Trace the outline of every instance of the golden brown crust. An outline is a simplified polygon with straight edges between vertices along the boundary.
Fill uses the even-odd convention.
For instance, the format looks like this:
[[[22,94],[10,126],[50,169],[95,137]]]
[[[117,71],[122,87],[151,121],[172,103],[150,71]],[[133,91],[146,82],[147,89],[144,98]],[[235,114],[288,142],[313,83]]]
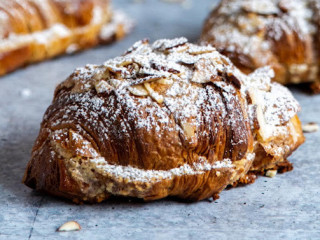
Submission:
[[[120,39],[128,32],[132,25],[129,19],[118,13],[112,13],[110,6],[109,0],[47,0],[40,1],[34,0],[0,0],[0,12],[1,16],[0,23],[1,28],[0,33],[0,75],[2,75],[28,64],[57,56],[64,53],[69,53],[85,49],[96,45],[100,43],[107,43],[116,39]]]
[[[301,145],[304,141],[303,133],[301,127],[301,123],[297,115],[291,119],[286,126],[286,129],[283,130],[283,134],[279,135],[275,138],[269,139],[266,141],[261,138],[261,136],[258,136],[259,142],[255,147],[256,157],[254,162],[251,168],[252,171],[263,171],[266,169],[277,169],[283,162],[287,162],[287,159],[296,148]],[[276,148],[273,146],[279,146]]]
[[[217,47],[219,51],[227,56],[245,73],[249,73],[260,67],[270,65],[276,73],[274,80],[282,84],[310,82],[319,82],[319,40],[319,35],[320,31],[319,18],[320,7],[318,1],[312,0],[303,1],[271,0],[256,1],[250,0],[223,0],[217,8],[212,11],[207,20],[204,26],[200,41],[205,44],[209,43]]]
[[[188,43],[185,38],[170,40],[159,40],[151,45],[146,41],[137,42],[125,55],[108,61],[101,66],[91,65],[78,69],[65,81],[57,87],[52,105],[47,110],[24,177],[24,183],[32,188],[77,201],[99,202],[113,195],[129,196],[151,200],[172,196],[190,200],[199,200],[218,195],[227,185],[237,182],[248,183],[253,181],[246,176],[249,170],[258,171],[273,167],[284,161],[289,154],[303,142],[301,125],[296,114],[300,107],[288,90],[278,84],[270,83],[269,69],[261,69],[248,76],[235,69],[230,61],[210,46],[202,47]],[[266,156],[271,157],[265,162]]]

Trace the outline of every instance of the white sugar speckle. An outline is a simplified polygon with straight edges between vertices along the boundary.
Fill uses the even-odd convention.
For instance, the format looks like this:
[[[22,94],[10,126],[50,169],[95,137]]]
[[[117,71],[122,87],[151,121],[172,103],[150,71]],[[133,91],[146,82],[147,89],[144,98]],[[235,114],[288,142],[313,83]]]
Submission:
[[[110,176],[114,178],[122,178],[126,179],[130,182],[148,182],[152,180],[156,182],[166,179],[171,179],[175,177],[185,175],[189,175],[204,174],[206,171],[210,171],[214,169],[229,168],[235,168],[230,159],[223,159],[222,161],[218,161],[212,164],[208,163],[206,159],[202,157],[199,157],[198,161],[191,165],[187,164],[182,165],[181,167],[173,168],[169,170],[145,170],[129,166],[113,165],[107,163],[104,158],[92,158],[90,161],[96,165],[98,170],[101,170],[106,173]]]

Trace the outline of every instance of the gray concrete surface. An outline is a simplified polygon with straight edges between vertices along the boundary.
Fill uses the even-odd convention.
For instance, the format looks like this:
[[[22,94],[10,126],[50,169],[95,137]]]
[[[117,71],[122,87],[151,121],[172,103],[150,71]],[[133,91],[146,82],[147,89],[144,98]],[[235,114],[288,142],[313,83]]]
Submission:
[[[320,132],[306,135],[306,143],[289,158],[295,165],[294,171],[271,178],[260,177],[255,184],[224,191],[220,199],[212,203],[205,201],[189,204],[168,199],[150,203],[132,202],[125,200],[110,201],[94,205],[78,205],[59,199],[39,194],[21,184],[23,172],[30,155],[31,148],[38,132],[43,113],[51,101],[55,86],[69,75],[75,67],[90,63],[100,63],[109,58],[119,55],[136,40],[147,37],[153,40],[165,37],[185,36],[195,42],[199,35],[202,23],[214,2],[209,0],[189,1],[185,5],[169,3],[157,0],[136,1],[128,0],[114,0],[114,5],[123,8],[137,20],[137,26],[133,33],[123,41],[108,46],[100,47],[72,56],[66,56],[25,68],[0,79],[0,239],[114,239],[264,239],[320,239],[320,141]],[[294,94],[302,105],[301,119],[303,123],[314,121],[320,123],[320,96],[310,96],[297,88],[292,88]],[[68,220],[77,220],[83,228],[80,232],[58,233],[55,229]]]

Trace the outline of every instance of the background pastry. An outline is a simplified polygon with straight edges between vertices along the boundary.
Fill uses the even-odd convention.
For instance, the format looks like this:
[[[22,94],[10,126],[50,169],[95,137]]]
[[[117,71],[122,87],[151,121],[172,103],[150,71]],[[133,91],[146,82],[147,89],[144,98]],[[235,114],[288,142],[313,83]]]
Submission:
[[[229,57],[236,66],[246,73],[249,73],[262,66],[270,65],[275,72],[275,76],[274,80],[283,84],[312,82],[311,86],[314,92],[320,92],[319,51],[319,36],[320,32],[319,25],[320,8],[319,1],[313,0],[300,0],[296,1],[280,0],[264,0],[260,1],[250,0],[222,0],[218,7],[213,10],[206,21],[203,30],[200,41],[204,44],[209,43],[216,47],[220,52]]]
[[[112,12],[110,5],[109,0],[22,0],[0,0],[0,75],[2,75],[24,65],[50,58],[65,53],[70,53],[94,46],[100,43],[107,43],[113,40],[121,38],[126,35],[132,26],[132,22],[121,12]]]
[[[34,146],[31,159],[27,167],[24,178],[25,184],[32,188],[77,201],[99,202],[113,195],[129,196],[152,200],[170,196],[193,200],[199,200],[213,196],[216,197],[227,185],[250,182],[247,176],[248,171],[263,171],[267,169],[288,168],[287,157],[304,141],[299,120],[296,114],[300,106],[287,89],[279,84],[270,82],[273,72],[267,68],[260,69],[247,76],[234,67],[230,61],[210,46],[200,46],[188,43],[185,37],[171,40],[159,40],[150,45],[146,40],[137,42],[122,56],[109,60],[102,65],[88,65],[84,68],[79,68],[65,81],[57,87],[52,104],[46,112],[41,127],[39,136]]]

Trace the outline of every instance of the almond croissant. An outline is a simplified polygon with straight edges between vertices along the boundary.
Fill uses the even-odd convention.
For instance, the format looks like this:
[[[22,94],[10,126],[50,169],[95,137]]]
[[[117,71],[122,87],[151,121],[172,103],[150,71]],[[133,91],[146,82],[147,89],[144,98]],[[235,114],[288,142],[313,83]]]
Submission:
[[[31,159],[27,167],[23,181],[29,187],[76,201],[100,202],[112,195],[128,196],[152,200],[172,196],[192,200],[199,200],[215,196],[228,185],[246,181],[247,171],[261,171],[291,165],[286,159],[304,140],[297,114],[299,107],[297,102],[286,88],[270,81],[272,70],[266,68],[260,69],[248,76],[243,74],[211,46],[200,46],[188,43],[185,37],[171,40],[159,40],[150,45],[147,40],[136,42],[123,56],[112,59],[100,66],[92,65],[77,69],[69,78],[57,87],[52,104],[45,113],[39,136],[34,146]]]
[[[68,53],[94,46],[100,43],[107,43],[115,39],[121,38],[130,30],[131,24],[127,17],[121,12],[112,12],[110,6],[109,0],[0,0],[0,76],[21,66],[53,57],[63,53]]]
[[[211,12],[204,26],[200,41],[201,43],[205,44],[209,43],[215,46],[220,52],[229,57],[236,66],[246,73],[249,73],[262,66],[270,65],[275,72],[275,81],[283,84],[311,82],[311,86],[314,92],[320,92],[320,73],[319,69],[320,63],[319,47],[320,41],[320,5],[318,0],[298,0],[294,1],[284,0],[222,0],[219,6]]]

